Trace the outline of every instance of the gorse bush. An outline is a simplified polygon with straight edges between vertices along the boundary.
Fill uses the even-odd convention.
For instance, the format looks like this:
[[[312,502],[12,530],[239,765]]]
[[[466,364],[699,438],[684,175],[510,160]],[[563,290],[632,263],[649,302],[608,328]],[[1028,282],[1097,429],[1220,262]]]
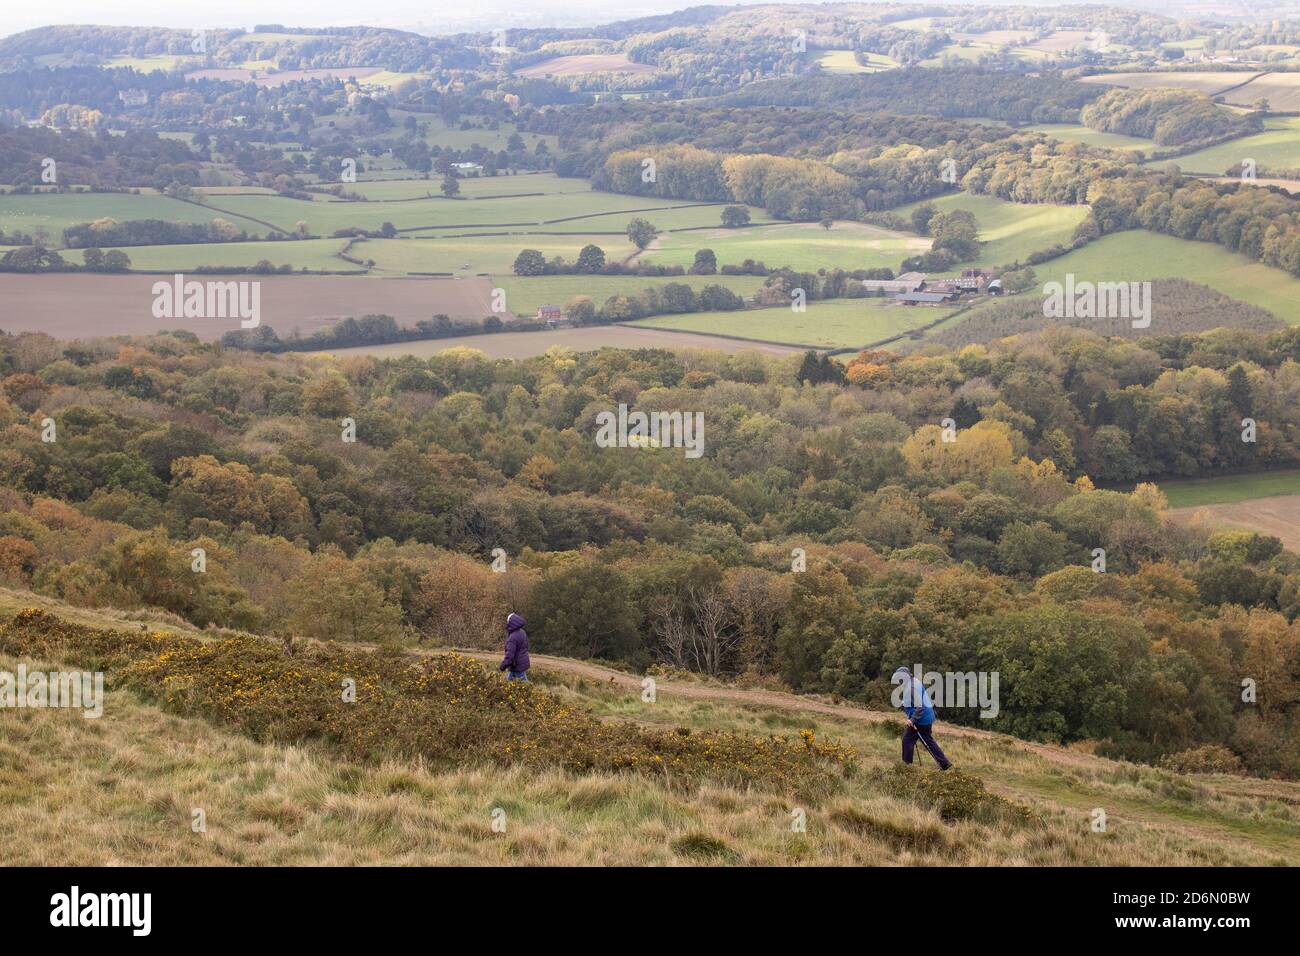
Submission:
[[[0,631],[0,652],[46,660],[63,660],[109,673],[112,687],[127,687],[179,714],[209,718],[265,743],[319,742],[356,761],[392,756],[422,759],[439,768],[485,763],[585,771],[636,772],[687,784],[707,779],[739,786],[750,785],[813,797],[829,793],[853,766],[853,750],[803,731],[798,739],[725,733],[685,734],[642,727],[630,722],[606,723],[552,694],[520,682],[507,682],[475,660],[454,653],[418,659],[395,651],[363,651],[337,646],[301,646],[291,655],[270,642],[247,636],[207,641],[166,632],[101,630],[71,624],[40,609],[25,609]],[[345,683],[355,688],[355,702],[344,701]]]
[[[980,777],[954,769],[946,772],[930,771],[906,765],[895,765],[876,773],[875,781],[884,792],[896,797],[932,806],[946,822],[970,820],[988,824],[1007,822],[1020,825],[1035,825],[1041,822],[1037,815],[1030,809],[988,792]]]

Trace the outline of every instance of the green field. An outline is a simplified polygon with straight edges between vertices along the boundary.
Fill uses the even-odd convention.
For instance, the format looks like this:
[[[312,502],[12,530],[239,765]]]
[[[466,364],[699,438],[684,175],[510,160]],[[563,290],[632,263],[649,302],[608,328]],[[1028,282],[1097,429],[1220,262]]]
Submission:
[[[876,53],[866,53],[870,65],[865,65],[858,63],[854,50],[829,50],[820,52],[816,59],[824,72],[835,75],[873,73],[880,72],[898,67],[899,63],[888,56]]]
[[[1300,280],[1281,270],[1257,263],[1247,257],[1211,243],[1180,239],[1141,230],[1131,230],[1103,237],[1074,252],[1035,267],[1039,287],[1050,280],[1063,282],[1066,273],[1073,273],[1077,281],[1137,281],[1160,278],[1183,278],[1209,286],[1231,297],[1266,309],[1291,324],[1300,324]]]
[[[233,214],[265,220],[288,232],[300,221],[306,222],[310,234],[326,236],[340,229],[355,227],[377,229],[385,222],[391,222],[400,231],[420,232],[454,228],[467,231],[496,227],[546,227],[546,231],[583,233],[590,232],[623,232],[630,218],[641,215],[662,228],[673,228],[717,222],[721,206],[682,208],[683,204],[651,198],[587,191],[512,198],[473,200],[421,199],[406,201],[349,202],[315,202],[280,196],[245,195],[220,197],[209,205]],[[639,212],[653,207],[653,212]]]
[[[1253,159],[1259,170],[1300,168],[1300,117],[1272,117],[1265,120],[1266,132],[1238,139],[1159,163],[1163,166],[1175,165],[1185,172],[1240,175],[1244,159]]]
[[[963,263],[962,267],[974,266],[993,267],[1024,260],[1034,252],[1046,249],[1058,243],[1067,244],[1071,241],[1074,231],[1087,215],[1087,207],[1011,203],[990,197],[965,193],[954,193],[929,201],[942,213],[959,209],[966,210],[975,215],[983,244],[979,258],[972,263]],[[893,210],[906,219],[919,202]]]
[[[1042,132],[1056,139],[1069,142],[1080,142],[1090,146],[1129,151],[1157,149],[1158,145],[1154,141],[1138,137],[1096,131],[1086,126],[1074,124],[1040,124],[1026,127],[1025,130]]]
[[[495,130],[480,125],[462,129],[459,124],[449,125],[437,114],[411,112],[395,108],[388,111],[395,124],[389,131],[374,138],[386,142],[398,139],[404,134],[404,125],[408,117],[413,117],[417,123],[428,127],[423,139],[431,146],[436,145],[446,149],[465,150],[477,145],[493,152],[505,151],[510,136],[516,132],[515,124],[500,122]],[[361,115],[345,112],[319,118],[314,125],[317,130],[331,126],[343,130],[362,125],[365,121]],[[521,131],[520,135],[528,151],[534,151],[538,142],[544,142],[549,150],[556,151],[558,142],[555,136]],[[380,73],[367,78],[362,82],[392,85],[416,74],[402,74]]]
[[[252,235],[262,236],[267,233],[266,227],[237,215],[222,212],[156,194],[96,193],[59,193],[55,194],[0,195],[0,231],[34,233],[39,227],[46,229],[53,244],[61,243],[63,230],[68,227],[106,217],[118,220],[160,219],[175,222],[208,223],[215,218],[225,218]]]
[[[1300,469],[1293,469],[1254,474],[1229,475],[1210,478],[1169,481],[1160,483],[1161,490],[1168,496],[1170,507],[1197,507],[1240,502],[1260,498],[1300,494]]]
[[[719,228],[663,235],[645,256],[647,261],[668,265],[691,266],[697,249],[710,248],[715,252],[719,265],[738,264],[749,258],[763,262],[770,268],[788,266],[800,270],[815,271],[820,268],[858,269],[888,267],[896,270],[904,258],[927,251],[930,243],[928,239],[864,224],[836,221],[829,231],[810,223],[784,223],[752,228],[734,229]],[[646,218],[659,225],[659,214],[646,214]]]
[[[539,249],[548,259],[557,255],[573,262],[584,245],[594,243],[604,249],[608,261],[621,261],[635,251],[634,246],[623,236],[586,235],[542,236],[511,234],[497,236],[382,239],[365,240],[354,245],[350,255],[361,260],[374,259],[377,273],[404,274],[414,272],[453,273],[467,275],[488,273],[511,276],[515,259],[524,248]]]
[[[486,196],[516,195],[530,193],[563,194],[591,192],[590,183],[585,179],[561,178],[549,173],[529,173],[512,176],[507,175],[468,177],[460,179],[460,196],[466,198]],[[416,199],[427,196],[441,197],[441,177],[432,173],[428,179],[397,179],[378,181],[365,181],[343,186],[350,192],[358,193],[366,199],[375,201]]]
[[[364,271],[362,267],[351,264],[337,256],[349,240],[338,238],[308,240],[185,244],[120,247],[130,257],[132,270],[148,271],[159,270],[189,271],[202,266],[231,267],[252,267],[262,260],[267,260],[277,267],[287,263],[296,271],[304,268],[314,271]],[[74,261],[81,261],[82,254],[79,249],[66,254]]]
[[[878,298],[824,300],[809,303],[805,312],[799,313],[785,307],[729,312],[705,312],[647,318],[629,324],[657,328],[753,338],[757,340],[832,348],[857,348],[919,327],[954,312],[954,308],[906,307]]]
[[[518,316],[535,316],[537,308],[546,303],[565,307],[575,296],[589,296],[598,307],[613,295],[634,295],[649,287],[661,288],[668,283],[685,283],[697,291],[707,285],[717,284],[747,298],[763,287],[764,278],[753,276],[681,276],[675,277],[597,276],[582,276],[496,277],[496,283],[506,291],[508,309]]]

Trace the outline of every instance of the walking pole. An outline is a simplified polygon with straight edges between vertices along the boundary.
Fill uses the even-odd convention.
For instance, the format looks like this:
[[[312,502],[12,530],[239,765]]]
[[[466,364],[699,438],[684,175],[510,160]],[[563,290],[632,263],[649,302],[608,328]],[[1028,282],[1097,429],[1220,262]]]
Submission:
[[[924,736],[920,732],[914,723],[912,726],[916,733],[917,738],[922,744],[925,751],[929,754],[938,767],[939,763]]]

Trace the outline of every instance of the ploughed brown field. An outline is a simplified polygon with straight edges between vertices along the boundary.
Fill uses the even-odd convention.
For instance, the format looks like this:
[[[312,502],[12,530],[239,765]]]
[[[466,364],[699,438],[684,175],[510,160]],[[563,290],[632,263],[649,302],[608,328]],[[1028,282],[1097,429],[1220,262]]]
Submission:
[[[260,325],[272,327],[282,338],[297,328],[304,336],[347,317],[387,313],[406,326],[440,313],[458,319],[481,319],[491,314],[491,283],[488,279],[384,278],[333,276],[298,276],[202,275],[190,273],[184,279],[205,282],[255,281],[260,283]],[[0,330],[7,332],[43,332],[61,339],[153,333],[161,329],[186,329],[209,341],[241,326],[238,318],[156,318],[153,313],[154,282],[172,282],[171,276],[55,274],[35,275],[1,274],[0,279]]]
[[[526,77],[559,76],[568,76],[595,73],[651,74],[657,71],[653,65],[636,63],[628,59],[624,53],[617,54],[594,54],[563,56],[550,59],[515,70],[516,75]]]
[[[1207,512],[1212,523],[1226,527],[1250,530],[1279,538],[1287,550],[1300,552],[1300,495],[1282,495],[1221,504],[1197,506],[1171,509],[1169,513],[1175,520],[1188,521],[1201,512]]]

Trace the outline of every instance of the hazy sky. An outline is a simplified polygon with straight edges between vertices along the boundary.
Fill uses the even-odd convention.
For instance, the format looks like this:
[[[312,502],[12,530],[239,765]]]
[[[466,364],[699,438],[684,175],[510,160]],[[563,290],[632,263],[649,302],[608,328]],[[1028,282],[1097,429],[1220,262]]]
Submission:
[[[152,25],[193,29],[199,27],[250,27],[256,23],[279,23],[295,26],[340,26],[361,24],[412,30],[424,33],[448,33],[516,26],[578,26],[669,12],[707,2],[735,5],[773,0],[472,0],[468,2],[444,0],[325,0],[222,0],[213,3],[195,0],[161,3],[156,0],[42,0],[33,4],[7,0],[0,4],[0,35],[51,24]],[[1112,0],[1112,5],[1167,10],[1184,5],[1176,0]],[[1054,6],[1079,0],[985,0],[974,5],[985,7],[1017,3],[1028,5]],[[1193,6],[1207,6],[1206,0],[1191,0]],[[780,0],[784,2],[819,2],[815,0]]]
[[[116,0],[109,4],[87,0],[42,0],[38,3],[5,2],[0,4],[0,35],[51,24],[150,25],[186,28],[251,26],[256,23],[280,23],[297,26],[338,26],[362,24],[441,33],[514,26],[581,25],[606,22],[671,11],[693,5],[691,0],[478,0],[451,3],[447,0],[312,0],[222,0],[218,3],[189,0],[167,4],[151,0]]]

